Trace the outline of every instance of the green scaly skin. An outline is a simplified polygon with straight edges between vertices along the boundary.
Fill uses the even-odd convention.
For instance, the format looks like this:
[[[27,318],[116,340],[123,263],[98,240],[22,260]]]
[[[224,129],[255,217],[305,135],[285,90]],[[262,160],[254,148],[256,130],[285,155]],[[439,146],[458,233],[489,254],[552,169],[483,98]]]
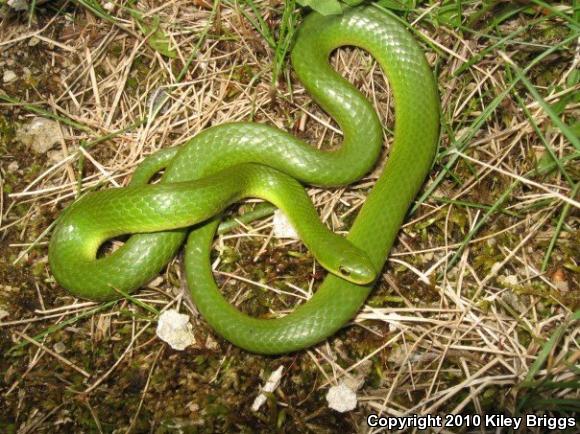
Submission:
[[[130,187],[88,195],[64,213],[51,240],[49,258],[54,275],[62,285],[78,296],[99,301],[119,297],[115,287],[129,293],[152,279],[175,254],[187,236],[189,228],[179,228],[187,218],[178,217],[159,228],[150,221],[164,214],[175,218],[184,203],[195,209],[190,193],[200,202],[212,202],[211,210],[200,210],[198,218],[202,220],[217,214],[223,207],[246,194],[260,195],[282,207],[301,228],[303,239],[314,235],[314,241],[304,241],[316,250],[317,231],[324,232],[319,224],[314,231],[302,218],[308,206],[295,209],[296,198],[304,194],[291,178],[310,184],[325,186],[345,185],[357,180],[372,167],[382,148],[382,129],[374,109],[356,89],[329,67],[329,54],[340,45],[358,46],[368,51],[379,62],[391,85],[395,102],[395,139],[385,168],[358,215],[347,238],[353,245],[364,251],[374,270],[382,269],[410,204],[428,174],[436,150],[439,128],[439,102],[433,75],[421,51],[409,33],[392,16],[370,6],[347,9],[343,15],[324,17],[314,13],[309,15],[300,28],[292,56],[293,69],[310,94],[336,121],[343,131],[344,141],[338,150],[320,151],[284,132],[263,124],[249,123],[231,123],[209,128],[181,147],[164,151],[146,160],[136,173]],[[372,282],[363,286],[329,274],[313,297],[285,317],[273,319],[252,318],[240,312],[223,298],[213,279],[210,261],[210,249],[219,220],[214,216],[189,232],[185,252],[186,277],[195,304],[208,323],[224,338],[249,351],[266,354],[277,354],[300,350],[323,340],[337,331],[356,314],[372,289]],[[94,260],[94,254],[102,238],[128,229],[132,232],[165,231],[134,235],[110,257]],[[241,172],[248,179],[273,181],[277,186],[273,191],[226,179],[231,172]],[[145,193],[153,186],[144,186],[152,175],[161,168],[167,169],[153,199]],[[81,202],[89,203],[106,194],[114,196],[112,203],[93,204],[88,207],[101,213],[98,217],[89,211],[74,211]],[[354,268],[364,265],[364,258],[352,247]],[[82,214],[83,229],[74,230],[76,213]],[[83,257],[82,244],[88,244],[93,257]],[[339,275],[340,259],[327,266]],[[85,230],[101,234],[87,243]],[[187,194],[172,194],[173,187],[187,189]],[[268,176],[251,174],[252,170],[268,172]],[[321,246],[320,256],[332,257]],[[208,196],[223,196],[214,202]],[[289,187],[279,192],[280,183]],[[210,193],[195,193],[200,188]],[[224,186],[232,189],[224,194]],[[246,163],[265,165],[273,169]]]

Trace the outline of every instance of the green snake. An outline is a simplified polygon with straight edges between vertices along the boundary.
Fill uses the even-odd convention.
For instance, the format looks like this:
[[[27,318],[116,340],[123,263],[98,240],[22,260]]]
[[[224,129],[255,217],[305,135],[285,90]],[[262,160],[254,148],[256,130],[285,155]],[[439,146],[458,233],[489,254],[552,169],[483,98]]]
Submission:
[[[187,238],[184,259],[186,279],[195,305],[212,328],[227,340],[249,351],[264,354],[278,354],[299,350],[324,340],[342,327],[357,313],[372,289],[412,201],[430,170],[436,150],[439,132],[439,99],[432,71],[412,36],[393,16],[373,6],[347,8],[342,15],[323,16],[316,13],[309,14],[299,28],[291,56],[294,71],[312,97],[338,124],[343,132],[343,143],[335,150],[317,150],[284,131],[259,123],[229,123],[208,128],[180,147],[165,149],[145,159],[136,171],[129,186],[89,193],[67,208],[59,218],[49,246],[49,262],[56,280],[76,296],[96,300],[114,299],[135,290],[155,277],[174,256]],[[288,315],[275,319],[254,318],[239,311],[222,296],[215,282],[210,261],[210,252],[222,209],[246,196],[267,199],[283,210],[317,260],[330,272],[314,295]],[[356,46],[368,51],[378,62],[390,83],[395,101],[395,124],[394,139],[385,168],[366,199],[346,238],[333,234],[321,223],[300,182],[320,186],[340,186],[356,181],[372,168],[382,150],[383,130],[375,110],[359,91],[332,69],[329,63],[330,54],[339,46]],[[97,258],[98,249],[104,241],[120,234],[133,234],[123,246],[108,256]],[[164,168],[161,183],[149,184],[150,179]]]

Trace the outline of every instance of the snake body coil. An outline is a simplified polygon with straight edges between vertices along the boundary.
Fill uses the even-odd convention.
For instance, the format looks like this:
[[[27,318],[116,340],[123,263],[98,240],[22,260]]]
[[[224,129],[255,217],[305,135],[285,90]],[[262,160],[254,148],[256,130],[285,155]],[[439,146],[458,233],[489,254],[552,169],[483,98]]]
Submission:
[[[343,131],[344,141],[338,150],[320,151],[284,132],[263,124],[249,123],[230,123],[206,129],[181,147],[161,151],[148,159],[137,169],[130,187],[89,194],[68,208],[60,218],[49,247],[49,258],[52,271],[59,283],[80,297],[101,300],[119,297],[118,290],[130,293],[157,275],[176,253],[186,237],[185,266],[187,281],[196,306],[211,326],[221,335],[233,343],[252,352],[276,354],[298,350],[320,342],[335,332],[355,315],[372,289],[372,280],[377,270],[381,270],[408,208],[430,169],[436,148],[439,128],[439,101],[433,75],[422,53],[409,33],[391,16],[371,6],[348,9],[338,16],[309,15],[301,26],[292,55],[293,67],[300,80],[320,106],[335,119]],[[225,300],[215,284],[210,263],[211,244],[219,221],[214,216],[230,203],[247,195],[264,197],[284,209],[318,260],[336,274],[329,274],[313,297],[285,317],[274,319],[257,319],[243,314]],[[360,211],[345,241],[327,232],[321,224],[311,224],[313,210],[301,188],[292,177],[305,183],[323,186],[345,185],[358,179],[372,167],[382,148],[382,128],[374,109],[356,89],[331,69],[328,60],[332,50],[345,45],[360,47],[371,53],[385,72],[393,91],[395,104],[395,137],[386,166]],[[136,233],[118,250],[108,257],[96,259],[96,251],[104,240],[121,233]],[[151,176],[165,167],[161,184],[146,185]],[[190,232],[188,226],[203,221]]]

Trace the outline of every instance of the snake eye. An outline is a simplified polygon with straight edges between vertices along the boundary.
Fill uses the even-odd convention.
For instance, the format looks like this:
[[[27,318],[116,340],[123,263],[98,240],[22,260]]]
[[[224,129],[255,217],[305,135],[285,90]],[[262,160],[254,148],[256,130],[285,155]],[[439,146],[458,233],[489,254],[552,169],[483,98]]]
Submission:
[[[351,271],[349,271],[346,267],[342,266],[339,267],[339,272],[342,276],[349,277],[351,275]]]

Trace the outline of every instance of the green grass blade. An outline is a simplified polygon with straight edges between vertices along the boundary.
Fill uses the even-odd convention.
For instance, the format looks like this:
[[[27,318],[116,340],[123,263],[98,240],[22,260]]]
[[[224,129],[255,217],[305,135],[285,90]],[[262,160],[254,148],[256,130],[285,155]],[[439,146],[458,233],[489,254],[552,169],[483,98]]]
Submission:
[[[500,94],[496,96],[477,118],[473,121],[466,134],[458,140],[455,148],[461,151],[468,146],[471,140],[477,133],[487,119],[497,108],[519,81],[516,76]],[[448,173],[458,160],[459,154],[452,154],[453,149],[442,153],[436,158],[440,159],[448,153],[451,154],[449,161],[444,165],[443,169],[435,179],[418,198],[409,213],[413,214],[418,208],[438,187],[440,183],[444,180]],[[545,58],[562,47],[571,42],[576,40],[576,35],[570,35],[558,44],[546,50],[533,59],[530,63],[523,71],[526,72]]]
[[[134,304],[148,311],[157,317],[158,315],[159,317],[159,311],[149,305],[134,297],[130,294],[117,288],[113,288],[113,289],[125,298]]]
[[[24,102],[16,98],[11,97],[7,95],[0,93],[0,99],[6,102],[11,104],[20,106],[29,111],[47,118],[58,121],[64,124],[80,130],[90,134],[94,133],[90,128],[73,120],[66,117],[55,114],[37,105]]]
[[[562,210],[553,234],[545,254],[541,267],[541,271],[544,272],[547,270],[551,255],[555,246],[560,233],[562,229],[564,223],[571,209],[571,204],[566,202],[563,206]],[[571,194],[571,198],[575,198],[578,193],[580,182],[574,186]]]
[[[539,138],[550,157],[551,161],[555,163],[557,168],[565,179],[570,187],[574,187],[574,182],[561,163],[555,152],[550,145],[541,131],[522,99],[517,93],[518,92],[513,92],[513,95],[516,99],[520,107],[526,116],[530,124]]]
[[[555,125],[577,150],[580,150],[580,140],[574,133],[560,118],[550,105],[544,100],[535,87],[526,77],[524,71],[520,68],[510,59],[504,55],[504,58],[508,64],[514,71],[518,81],[521,81],[532,95],[538,104],[552,120]]]
[[[580,320],[580,310],[578,310],[566,321],[560,325],[542,347],[536,359],[530,368],[524,380],[519,387],[524,388],[530,388],[535,384],[534,379],[536,375],[544,365],[548,357],[569,327],[571,323]]]
[[[82,319],[104,310],[112,306],[118,302],[118,300],[114,300],[102,304],[94,308],[73,317],[69,319],[49,327],[42,332],[38,334],[33,337],[34,340],[39,341],[46,336],[77,322]],[[8,349],[5,354],[9,355],[20,349],[25,347],[30,344],[28,341],[24,341]]]

